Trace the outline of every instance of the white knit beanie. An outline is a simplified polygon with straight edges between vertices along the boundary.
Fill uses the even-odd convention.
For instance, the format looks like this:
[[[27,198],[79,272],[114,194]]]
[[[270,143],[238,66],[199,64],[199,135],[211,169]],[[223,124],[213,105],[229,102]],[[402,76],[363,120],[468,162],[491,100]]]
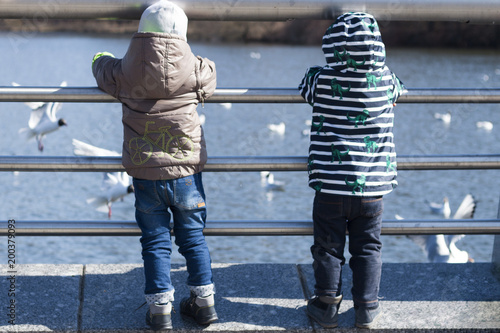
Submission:
[[[161,32],[179,35],[187,41],[187,31],[188,19],[183,10],[178,5],[166,0],[160,0],[146,9],[143,13],[140,20],[138,31],[141,32]]]

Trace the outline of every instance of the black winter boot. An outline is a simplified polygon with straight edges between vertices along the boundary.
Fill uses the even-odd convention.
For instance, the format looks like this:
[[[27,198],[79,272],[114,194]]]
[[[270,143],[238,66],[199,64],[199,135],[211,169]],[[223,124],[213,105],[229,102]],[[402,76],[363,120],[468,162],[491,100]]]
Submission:
[[[182,315],[183,314],[194,318],[196,322],[200,325],[207,325],[217,320],[218,318],[214,305],[214,296],[213,294],[206,297],[199,297],[192,293],[191,293],[190,297],[182,300],[180,306]]]
[[[170,302],[166,304],[157,304],[157,303],[149,305],[149,309],[146,314],[146,324],[150,326],[154,331],[172,329],[171,314],[172,306]]]
[[[326,328],[334,328],[338,326],[338,310],[340,306],[342,299],[342,295],[336,297],[322,296],[316,296],[309,300],[307,305],[306,312],[309,317],[310,317],[323,327]]]

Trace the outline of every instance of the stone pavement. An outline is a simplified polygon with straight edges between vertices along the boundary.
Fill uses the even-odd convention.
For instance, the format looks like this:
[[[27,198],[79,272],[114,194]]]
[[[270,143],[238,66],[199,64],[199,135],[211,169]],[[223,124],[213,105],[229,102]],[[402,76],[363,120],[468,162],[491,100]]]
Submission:
[[[5,265],[0,265],[0,307],[3,312],[0,317],[0,332],[150,332],[145,324],[146,306],[140,307],[144,303],[143,290],[144,279],[142,265],[135,264],[75,265],[57,265],[32,264],[17,266],[14,273]],[[374,330],[378,332],[500,332],[500,283],[491,272],[491,263],[471,263],[467,264],[384,264],[380,296],[384,313]],[[214,278],[217,287],[216,306],[220,320],[207,327],[199,327],[189,318],[184,318],[179,311],[172,313],[174,332],[197,332],[206,331],[233,332],[278,331],[307,332],[326,331],[309,320],[304,311],[306,300],[315,288],[311,265],[277,264],[213,264]],[[343,273],[344,299],[340,307],[339,327],[331,331],[338,332],[367,331],[354,328],[354,313],[350,291],[351,283],[351,272],[347,264]],[[174,308],[179,309],[179,301],[189,293],[185,283],[187,274],[184,266],[174,265],[172,269],[172,279],[176,289]],[[14,316],[15,326],[8,323]]]

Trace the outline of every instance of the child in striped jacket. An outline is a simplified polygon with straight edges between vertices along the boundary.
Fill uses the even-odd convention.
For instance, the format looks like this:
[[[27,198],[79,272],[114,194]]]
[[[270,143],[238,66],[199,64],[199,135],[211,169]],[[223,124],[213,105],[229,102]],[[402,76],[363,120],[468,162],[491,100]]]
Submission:
[[[328,65],[321,67],[315,66],[308,69],[299,87],[301,95],[313,108],[308,165],[309,175],[309,184],[316,192],[313,205],[314,243],[311,250],[314,261],[315,285],[315,296],[308,302],[307,314],[324,327],[337,327],[338,311],[342,299],[341,286],[341,270],[345,262],[344,251],[347,230],[349,234],[350,265],[353,275],[352,293],[355,310],[357,327],[370,328],[381,312],[378,300],[381,271],[381,252],[382,244],[380,240],[384,195],[390,193],[397,185],[396,155],[393,134],[394,117],[393,108],[404,87],[400,81],[385,64],[385,49],[377,23],[373,16],[365,13],[346,13],[338,18],[326,31],[321,45]]]

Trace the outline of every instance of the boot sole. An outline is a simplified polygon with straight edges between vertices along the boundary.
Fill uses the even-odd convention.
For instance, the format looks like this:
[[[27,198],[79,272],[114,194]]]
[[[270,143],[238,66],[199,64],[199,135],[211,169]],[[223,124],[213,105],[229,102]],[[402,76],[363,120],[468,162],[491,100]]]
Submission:
[[[168,326],[168,325],[161,326],[149,325],[150,328],[154,331],[168,330],[172,330],[173,328],[172,326]]]
[[[146,319],[146,323],[152,330],[156,331],[163,330],[172,330],[173,328],[174,327],[170,324],[158,325],[153,324],[147,320]]]
[[[338,327],[338,322],[332,323],[328,323],[322,322],[316,318],[313,314],[308,311],[306,307],[306,314],[313,320],[317,323],[324,328],[334,328]]]
[[[167,323],[157,324],[152,323],[148,315],[146,318],[146,323],[151,329],[155,331],[166,330],[172,330],[173,328],[171,321]]]
[[[218,314],[214,314],[209,317],[205,317],[205,318],[198,320],[194,320],[200,325],[208,325],[212,323],[213,322],[217,321],[219,319],[217,315]]]
[[[366,323],[360,323],[356,322],[355,325],[358,328],[366,329],[370,329],[374,328],[374,327],[381,316],[381,313],[379,313],[373,320],[372,322]]]
[[[208,316],[200,317],[197,318],[196,315],[188,311],[186,311],[183,309],[181,309],[181,314],[188,317],[193,318],[197,324],[202,325],[208,325],[213,322],[219,319],[217,313],[215,312],[212,314]]]

